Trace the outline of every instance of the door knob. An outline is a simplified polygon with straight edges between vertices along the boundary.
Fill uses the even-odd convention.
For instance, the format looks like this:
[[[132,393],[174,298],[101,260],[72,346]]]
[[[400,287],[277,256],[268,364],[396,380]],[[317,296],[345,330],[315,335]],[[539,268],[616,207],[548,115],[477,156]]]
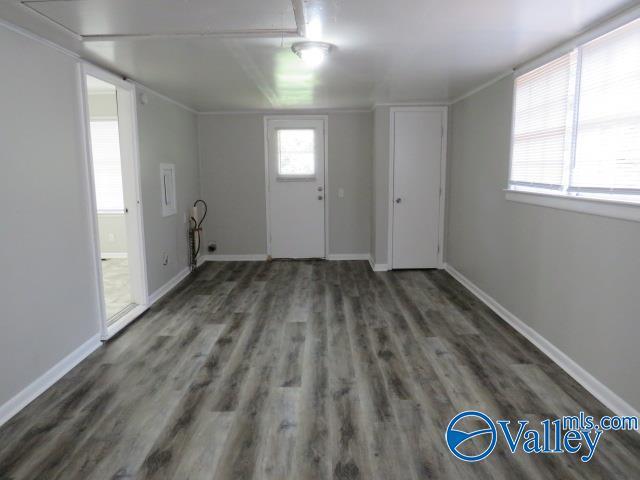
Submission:
[[[395,202],[398,204],[400,204],[402,201],[402,199],[400,198],[396,198]]]
[[[322,186],[318,186],[317,189],[320,193],[321,192],[323,191],[323,187]]]
[[[323,196],[322,195],[318,195],[318,200],[323,200]]]

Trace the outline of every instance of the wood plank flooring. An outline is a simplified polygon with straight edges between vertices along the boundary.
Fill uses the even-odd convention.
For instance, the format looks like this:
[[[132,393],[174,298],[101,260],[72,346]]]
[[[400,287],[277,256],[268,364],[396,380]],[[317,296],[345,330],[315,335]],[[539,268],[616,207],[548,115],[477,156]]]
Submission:
[[[372,272],[366,262],[278,261],[207,263],[121,335],[102,347],[0,429],[0,479],[309,479],[424,479],[428,478],[575,479],[640,479],[640,436],[635,433],[605,432],[593,460],[585,465],[574,455],[512,455],[502,442],[488,458],[472,465],[459,461],[447,450],[443,436],[449,420],[460,411],[473,408],[496,418],[541,420],[584,411],[597,417],[611,413],[540,352],[443,271]]]

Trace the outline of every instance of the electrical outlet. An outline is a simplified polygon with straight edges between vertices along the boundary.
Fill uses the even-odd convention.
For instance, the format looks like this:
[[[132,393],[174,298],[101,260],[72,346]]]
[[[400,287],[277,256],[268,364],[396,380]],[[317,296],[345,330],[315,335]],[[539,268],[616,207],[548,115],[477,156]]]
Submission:
[[[339,188],[338,191],[338,198],[344,198],[344,193],[345,193],[343,188]]]
[[[209,243],[208,247],[208,251],[211,253],[215,252],[217,248],[217,246],[216,242],[211,242],[213,243]]]
[[[166,253],[163,254],[163,258],[162,265],[164,266],[168,265],[169,261],[169,255]]]
[[[113,233],[109,233],[108,236],[108,241],[111,242],[115,242],[115,235]]]

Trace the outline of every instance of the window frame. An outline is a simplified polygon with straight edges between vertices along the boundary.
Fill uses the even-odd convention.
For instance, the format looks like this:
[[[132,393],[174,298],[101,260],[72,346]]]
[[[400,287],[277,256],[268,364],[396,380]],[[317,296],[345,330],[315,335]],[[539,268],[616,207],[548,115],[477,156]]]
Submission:
[[[586,188],[578,189],[571,186],[572,169],[575,162],[576,150],[576,141],[578,133],[580,91],[582,71],[582,46],[630,23],[640,19],[640,8],[634,10],[582,35],[528,64],[514,71],[512,87],[512,107],[510,129],[510,141],[507,186],[504,190],[506,200],[522,203],[640,222],[640,188],[625,191],[621,189],[614,193],[607,189]],[[572,147],[570,155],[571,167],[563,178],[563,184],[560,189],[555,189],[548,185],[511,181],[512,174],[515,137],[517,78],[558,59],[572,52],[576,53],[576,82],[575,86],[573,116],[570,135]]]

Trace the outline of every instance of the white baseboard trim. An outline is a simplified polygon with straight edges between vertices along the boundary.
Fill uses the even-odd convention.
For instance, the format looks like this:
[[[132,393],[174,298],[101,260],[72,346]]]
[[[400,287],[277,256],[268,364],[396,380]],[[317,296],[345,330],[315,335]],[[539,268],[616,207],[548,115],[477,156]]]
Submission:
[[[101,252],[101,258],[106,259],[119,259],[128,258],[128,253],[126,252]]]
[[[96,334],[56,364],[45,373],[12,398],[0,406],[0,427],[55,383],[73,368],[98,348],[101,347],[100,334]]]
[[[189,267],[186,267],[171,279],[164,285],[151,294],[148,299],[147,306],[150,307],[158,301],[171,290],[177,285],[185,278],[189,275],[190,271]]]
[[[374,272],[389,271],[390,269],[388,264],[375,264],[374,260],[372,256],[369,256],[368,261],[369,259],[370,266],[371,268]]]
[[[369,260],[370,256],[368,253],[355,253],[353,254],[328,254],[327,260],[332,261],[339,261],[360,260]]]
[[[626,416],[640,416],[640,412],[633,407],[597,379],[549,341],[509,311],[498,302],[449,264],[445,264],[445,269],[448,273],[469,290],[499,316],[537,347],[596,398],[616,414]]]
[[[221,254],[212,254],[208,255],[203,255],[203,261],[221,262],[236,261],[266,261],[268,255],[264,254],[243,254],[237,255],[233,254],[229,255]]]
[[[237,261],[267,261],[267,254],[241,254],[239,255],[213,254],[208,255],[204,255],[199,258],[199,264],[200,264],[206,261],[218,262]],[[369,254],[363,253],[356,253],[352,254],[329,254],[326,259],[330,261],[351,260],[369,260],[370,258]]]

